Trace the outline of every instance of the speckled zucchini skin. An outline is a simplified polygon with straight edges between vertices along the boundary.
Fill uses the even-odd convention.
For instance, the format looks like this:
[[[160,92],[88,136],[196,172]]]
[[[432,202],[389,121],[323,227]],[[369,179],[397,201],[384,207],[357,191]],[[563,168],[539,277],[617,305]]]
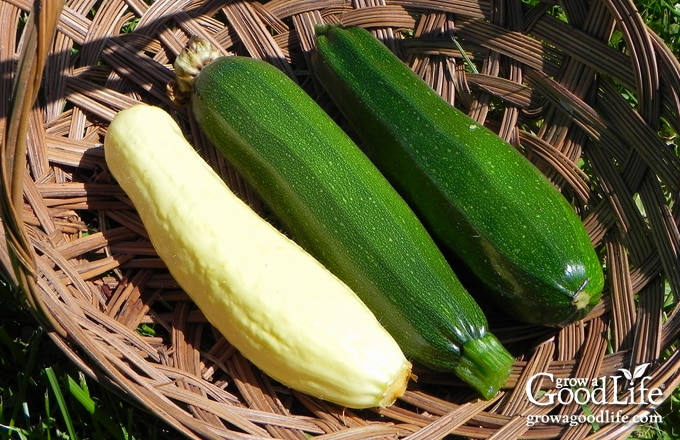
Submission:
[[[326,113],[291,79],[268,63],[244,57],[221,57],[202,68],[193,81],[191,101],[192,113],[208,137],[252,186],[296,240],[354,290],[370,308],[412,361],[435,370],[454,372],[486,398],[492,397],[505,382],[514,359],[489,331],[485,316],[455,275],[431,237],[409,206],[358,147]],[[352,317],[346,316],[350,326]]]
[[[433,235],[457,257],[487,286],[504,309],[524,322],[552,326],[564,325],[584,317],[600,299],[604,281],[602,267],[580,219],[561,193],[518,151],[495,134],[443,100],[436,92],[366,30],[358,27],[322,26],[317,28],[316,49],[312,57],[314,73],[359,134],[371,158],[421,217]]]

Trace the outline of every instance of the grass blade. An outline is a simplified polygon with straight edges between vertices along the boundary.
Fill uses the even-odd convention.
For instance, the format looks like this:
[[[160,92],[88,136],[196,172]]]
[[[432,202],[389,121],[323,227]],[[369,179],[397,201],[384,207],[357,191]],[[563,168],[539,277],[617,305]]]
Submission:
[[[69,392],[83,407],[89,414],[94,415],[96,410],[96,403],[90,395],[89,391],[81,387],[71,376],[67,376],[68,386]]]
[[[44,371],[54,394],[56,401],[65,423],[70,439],[77,440],[78,437],[75,431],[73,423],[67,406],[56,376],[52,367],[47,367]]]

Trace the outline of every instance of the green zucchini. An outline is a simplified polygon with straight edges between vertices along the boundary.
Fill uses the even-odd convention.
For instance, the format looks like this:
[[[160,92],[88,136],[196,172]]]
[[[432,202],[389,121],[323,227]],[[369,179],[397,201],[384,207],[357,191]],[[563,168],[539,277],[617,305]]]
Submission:
[[[489,330],[485,315],[454,274],[443,255],[412,210],[345,132],[295,83],[282,72],[264,61],[243,57],[220,57],[205,65],[210,49],[207,42],[194,40],[175,62],[177,78],[175,99],[182,102],[182,92],[189,92],[192,112],[203,131],[255,190],[294,239],[350,286],[375,314],[413,362],[435,370],[453,372],[486,398],[492,397],[505,383],[514,359]],[[346,316],[349,326],[354,317]]]
[[[369,156],[419,215],[434,237],[492,292],[494,300],[519,320],[532,324],[561,326],[584,317],[600,299],[604,281],[602,267],[579,217],[560,192],[515,148],[447,102],[384,45],[363,28],[326,25],[317,27],[312,64],[314,74],[360,136]]]
[[[117,113],[110,125],[105,136],[105,158],[110,171],[135,206],[156,251],[178,283],[192,299],[211,323],[247,358],[271,377],[296,390],[352,408],[388,406],[404,393],[410,376],[410,364],[397,344],[357,295],[308,253],[262,218],[235,195],[186,140],[170,115],[158,107],[139,104]],[[351,324],[345,319],[345,315],[353,316]]]

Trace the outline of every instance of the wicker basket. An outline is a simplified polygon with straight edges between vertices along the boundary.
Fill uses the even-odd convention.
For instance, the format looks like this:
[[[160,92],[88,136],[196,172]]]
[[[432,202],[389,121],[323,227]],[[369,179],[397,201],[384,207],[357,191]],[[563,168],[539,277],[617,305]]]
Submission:
[[[62,9],[58,1],[0,0],[2,97],[14,93],[11,103],[2,100],[2,277],[17,283],[53,339],[84,372],[141,405],[191,438],[249,439],[258,438],[304,439],[453,438],[622,438],[634,428],[634,418],[647,416],[678,387],[680,313],[676,302],[680,289],[680,159],[676,148],[658,135],[662,123],[680,131],[680,65],[660,40],[647,29],[629,0],[541,0],[530,6],[517,0],[384,1],[380,0],[276,0],[268,2],[208,0],[158,0],[152,3],[136,0],[72,0]],[[114,113],[139,101],[160,105],[179,115],[188,138],[243,197],[264,213],[266,209],[202,136],[190,118],[170,106],[164,88],[173,75],[171,63],[192,34],[207,37],[225,52],[267,59],[291,75],[332,114],[338,116],[309,73],[306,60],[312,45],[313,24],[326,21],[358,25],[371,29],[446,98],[520,148],[561,189],[578,210],[606,266],[607,284],[603,302],[584,320],[559,330],[523,326],[489,309],[491,328],[517,357],[508,386],[493,400],[483,402],[452,376],[419,371],[419,379],[392,408],[352,411],[291,391],[264,376],[218,335],[173,281],[154,251],[130,202],[107,173],[100,142]],[[579,404],[557,388],[572,378],[609,378],[602,398]],[[613,380],[637,369],[634,388],[619,390]],[[602,421],[594,434],[586,415],[610,413],[621,417]],[[546,414],[576,418],[577,423],[546,423]],[[615,402],[619,395],[633,391],[637,401]],[[641,385],[658,392],[653,398],[640,397]],[[540,390],[546,393],[538,405],[528,398]],[[154,329],[152,336],[137,330],[146,324]],[[562,396],[551,404],[546,396]]]

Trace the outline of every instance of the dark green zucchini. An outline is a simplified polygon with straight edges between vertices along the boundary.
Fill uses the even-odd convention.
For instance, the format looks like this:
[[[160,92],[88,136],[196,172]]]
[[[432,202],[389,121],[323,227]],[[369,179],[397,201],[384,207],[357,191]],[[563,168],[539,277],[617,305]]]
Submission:
[[[499,137],[445,101],[367,30],[358,27],[346,28],[334,25],[317,27],[316,49],[312,56],[313,72],[360,136],[370,157],[421,217],[433,236],[451,251],[493,293],[499,304],[518,319],[528,323],[560,327],[581,318],[600,300],[604,279],[601,265],[580,219],[561,193],[518,151]]]
[[[485,316],[455,275],[431,237],[410,207],[345,132],[291,79],[268,63],[246,57],[221,57],[201,67],[201,48],[193,47],[177,59],[178,90],[190,91],[191,109],[199,125],[207,136],[251,185],[295,239],[356,292],[415,363],[435,370],[454,372],[486,398],[492,397],[505,382],[514,359],[489,330]],[[187,82],[181,79],[187,71],[191,72]],[[185,59],[193,53],[197,63]],[[353,317],[346,316],[350,327]]]

